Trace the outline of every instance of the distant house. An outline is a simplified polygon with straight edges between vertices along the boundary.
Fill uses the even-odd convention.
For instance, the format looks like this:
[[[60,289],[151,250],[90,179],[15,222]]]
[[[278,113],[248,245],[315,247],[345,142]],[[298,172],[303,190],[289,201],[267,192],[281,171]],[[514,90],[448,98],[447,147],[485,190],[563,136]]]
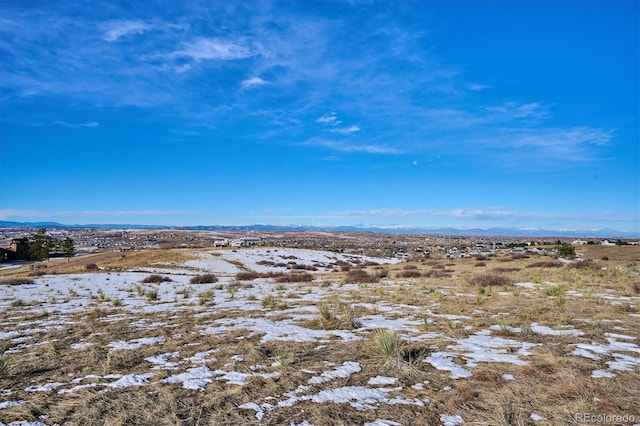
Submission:
[[[222,239],[224,240],[215,240],[214,243],[214,247],[218,247],[217,248],[221,247],[225,247],[229,246],[229,241],[226,239]]]
[[[256,246],[260,245],[262,241],[260,238],[254,237],[245,237],[231,241],[231,246],[234,247],[241,247]]]
[[[30,258],[29,251],[29,240],[26,238],[20,238],[18,239],[13,239],[10,244],[10,248],[8,249],[0,248],[0,261],[5,262],[5,261],[22,260],[27,260]]]

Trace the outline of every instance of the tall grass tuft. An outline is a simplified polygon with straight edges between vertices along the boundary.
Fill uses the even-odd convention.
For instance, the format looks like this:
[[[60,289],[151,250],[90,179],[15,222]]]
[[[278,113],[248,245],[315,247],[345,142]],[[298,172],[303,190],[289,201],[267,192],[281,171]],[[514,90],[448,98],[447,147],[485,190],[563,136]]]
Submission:
[[[385,329],[380,329],[375,331],[369,344],[369,349],[372,355],[379,360],[384,367],[395,367],[399,365],[401,361],[401,356],[400,351],[402,344],[401,338],[392,331]]]
[[[562,285],[551,285],[544,288],[544,294],[547,296],[551,296],[556,297],[561,295],[564,291],[564,286]]]
[[[8,377],[9,373],[9,362],[7,357],[5,356],[0,356],[0,378]]]
[[[335,321],[335,317],[331,309],[328,305],[324,304],[322,304],[318,306],[318,307],[319,314],[323,324],[331,324]]]
[[[341,302],[338,302],[332,305],[325,303],[318,305],[318,312],[324,328],[327,329],[340,329],[338,328],[355,329],[361,327],[361,323],[355,318],[352,307]]]
[[[206,290],[208,291],[201,292],[197,294],[199,300],[199,304],[201,305],[205,305],[208,301],[212,300],[214,296],[214,294],[212,290]]]
[[[266,308],[270,307],[274,307],[276,303],[276,300],[274,296],[272,295],[266,295],[261,301],[262,306]]]

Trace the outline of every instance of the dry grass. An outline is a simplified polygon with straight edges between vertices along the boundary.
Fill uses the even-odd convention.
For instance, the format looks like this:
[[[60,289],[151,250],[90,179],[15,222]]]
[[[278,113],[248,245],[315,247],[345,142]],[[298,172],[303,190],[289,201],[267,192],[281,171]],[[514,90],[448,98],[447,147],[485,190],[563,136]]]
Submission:
[[[34,280],[32,279],[21,277],[15,277],[13,278],[8,278],[0,279],[0,285],[15,286],[21,285],[32,284],[34,283]]]
[[[346,281],[350,283],[375,283],[380,282],[381,276],[377,274],[369,274],[366,270],[362,269],[353,269],[348,271],[346,277]]]
[[[613,246],[591,245],[586,245],[577,247],[576,251],[583,254],[583,258],[587,260],[593,260],[597,261],[602,259],[603,257],[607,257],[610,261],[621,262],[640,262],[640,246]]]
[[[234,285],[235,297],[229,298],[228,288],[236,277],[220,277],[220,289],[212,285],[192,290],[190,299],[176,301],[180,309],[148,313],[128,305],[125,297],[121,306],[91,300],[76,313],[66,314],[44,300],[25,300],[23,305],[0,310],[3,332],[14,331],[24,333],[25,341],[0,340],[0,388],[14,391],[7,399],[29,401],[1,411],[2,422],[33,421],[46,414],[46,424],[84,425],[167,424],[198,425],[251,424],[274,425],[297,423],[361,425],[381,418],[405,424],[441,424],[440,414],[461,415],[469,425],[540,425],[575,424],[574,413],[639,414],[637,391],[640,387],[639,371],[614,371],[615,378],[592,379],[592,370],[607,369],[608,356],[595,360],[570,354],[578,343],[607,345],[610,332],[639,337],[640,268],[628,253],[607,252],[606,270],[559,267],[547,257],[511,259],[505,264],[499,256],[482,259],[487,271],[503,268],[501,281],[481,273],[474,258],[419,263],[389,267],[391,277],[380,282],[352,281],[345,272],[319,274],[326,286],[297,274],[286,274],[285,292],[279,289],[275,279],[260,275],[268,284],[255,284],[255,288]],[[371,410],[358,410],[350,405],[302,401],[267,412],[260,423],[252,410],[241,410],[237,406],[249,402],[276,404],[300,386],[309,386],[309,379],[347,363],[357,362],[362,370],[347,377],[334,378],[307,391],[311,395],[343,386],[402,389],[388,396],[402,395],[405,401],[430,400],[428,405],[382,404]],[[178,384],[161,384],[161,380],[196,364],[181,364],[178,370],[152,370],[146,357],[179,351],[178,362],[210,349],[216,360],[203,363],[209,368],[251,374],[257,371],[278,374],[267,378],[252,375],[242,387],[213,377],[204,391],[185,389]],[[451,346],[463,339],[490,331],[491,337],[535,344],[529,356],[519,355],[526,365],[481,362],[473,368]],[[30,385],[70,381],[87,375],[126,374],[155,373],[149,385],[123,389],[87,388],[72,394],[24,391]],[[275,340],[262,342],[265,331],[223,328],[211,334],[202,333],[206,327],[218,327],[217,320],[243,320],[287,321],[327,336],[314,341]],[[443,351],[455,353],[452,362],[473,372],[470,378],[452,379],[449,371],[437,370],[423,360],[431,353]],[[109,343],[152,336],[163,337],[163,343],[131,350],[110,351]],[[173,254],[190,258],[188,251],[156,251],[156,255],[147,254],[131,268],[149,267],[149,262],[170,262]],[[554,336],[533,332],[533,322],[555,329],[580,330],[584,336]],[[408,320],[413,331],[390,325],[376,331],[362,324],[381,317],[389,321]],[[41,321],[62,323],[63,327],[30,334],[44,308],[50,313]],[[370,378],[382,375],[397,378],[396,384],[376,387],[367,384]],[[262,310],[243,311],[244,302],[269,308]],[[506,346],[497,349],[503,354],[518,355],[518,349]],[[403,271],[417,272],[421,276],[395,280]],[[133,292],[131,297],[154,308],[159,302],[150,302]],[[352,333],[358,340],[344,340],[331,332]],[[530,417],[535,412],[548,420],[535,423]],[[143,320],[155,326],[146,329],[133,325]],[[83,342],[91,345],[72,351],[71,345]],[[95,378],[81,382],[105,383],[113,380]],[[381,271],[350,268],[374,276]],[[532,283],[531,287],[513,286],[514,282]],[[238,305],[224,307],[224,302],[238,300]],[[74,300],[74,295],[64,294],[56,297]],[[485,288],[482,294],[468,283]],[[601,264],[602,251],[593,258]],[[207,300],[200,306],[198,293]],[[622,352],[628,356],[637,356],[636,352]],[[556,303],[561,295],[566,303]]]
[[[390,368],[397,367],[401,361],[401,348],[403,344],[399,336],[387,329],[379,329],[374,332],[369,343],[369,349],[373,357],[376,358],[381,365],[386,368]]]
[[[294,283],[309,282],[313,280],[313,275],[303,272],[293,272],[291,273],[279,275],[274,278],[277,283]]]
[[[500,273],[494,272],[491,273],[487,273],[475,276],[469,279],[470,284],[483,287],[490,286],[501,286],[512,285],[514,281],[510,278]],[[510,267],[509,270],[513,270]]]
[[[118,257],[116,257],[104,262],[99,262],[100,266],[112,269],[134,268],[146,266],[169,265],[183,263],[189,260],[198,259],[198,251],[188,251],[180,249],[161,249],[159,250],[148,250],[136,252],[129,252]]]

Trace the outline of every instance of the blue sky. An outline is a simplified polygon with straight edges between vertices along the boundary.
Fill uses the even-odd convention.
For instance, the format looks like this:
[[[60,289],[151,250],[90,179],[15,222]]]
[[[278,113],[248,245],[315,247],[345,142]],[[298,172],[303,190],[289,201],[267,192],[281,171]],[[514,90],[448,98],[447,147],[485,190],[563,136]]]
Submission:
[[[639,142],[639,7],[637,1],[430,2],[426,1],[182,2],[40,1],[0,0],[0,219],[22,221],[53,220],[68,224],[121,223],[181,225],[246,224],[362,225],[479,228],[612,229],[640,233]]]

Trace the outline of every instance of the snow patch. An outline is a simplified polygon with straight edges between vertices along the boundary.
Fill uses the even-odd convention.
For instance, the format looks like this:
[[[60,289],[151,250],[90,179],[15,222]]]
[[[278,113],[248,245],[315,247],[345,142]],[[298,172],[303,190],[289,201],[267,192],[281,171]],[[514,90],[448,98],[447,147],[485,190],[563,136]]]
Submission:
[[[352,374],[361,371],[361,365],[357,362],[344,362],[341,366],[337,367],[333,370],[324,372],[319,376],[312,377],[308,382],[310,384],[319,384],[327,382],[335,378],[344,378],[348,377]]]
[[[20,405],[26,402],[25,400],[17,400],[15,401],[10,401],[0,402],[0,410],[6,409],[15,406]]]
[[[440,417],[441,422],[446,426],[457,426],[463,423],[464,423],[464,419],[461,416],[457,415],[453,415],[441,414]]]
[[[134,350],[146,345],[152,345],[158,343],[164,343],[165,340],[164,337],[152,337],[150,338],[141,338],[132,340],[128,342],[124,341],[111,342],[107,346],[111,348],[110,352],[118,350]]]
[[[446,352],[436,352],[429,354],[431,355],[423,360],[429,363],[438,370],[445,371],[451,371],[451,379],[466,378],[471,377],[471,372],[458,365],[453,362],[454,356],[453,354]]]
[[[206,366],[204,365],[200,367],[189,368],[186,372],[163,379],[161,383],[182,383],[184,389],[203,390],[206,385],[212,381],[211,378],[216,374]]]
[[[395,384],[398,379],[393,377],[377,376],[369,379],[367,384],[370,385],[391,385]]]

